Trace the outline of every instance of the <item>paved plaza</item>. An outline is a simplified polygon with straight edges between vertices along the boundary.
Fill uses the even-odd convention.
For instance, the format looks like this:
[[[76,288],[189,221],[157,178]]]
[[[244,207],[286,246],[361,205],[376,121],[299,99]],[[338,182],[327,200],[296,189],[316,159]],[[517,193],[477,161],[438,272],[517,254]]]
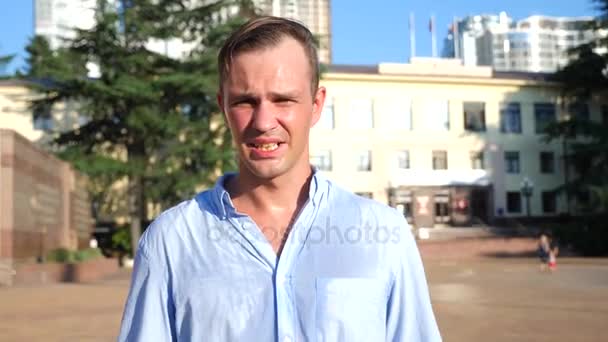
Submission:
[[[554,274],[541,274],[535,259],[483,259],[460,261],[428,261],[426,265],[434,307],[444,340],[450,342],[492,341],[496,342],[517,341],[559,342],[564,341],[605,341],[608,321],[608,264],[607,260],[574,259],[560,260],[559,270]],[[55,284],[47,286],[0,288],[0,341],[115,341],[120,321],[122,308],[128,288],[129,274],[124,272],[114,278],[93,284]]]

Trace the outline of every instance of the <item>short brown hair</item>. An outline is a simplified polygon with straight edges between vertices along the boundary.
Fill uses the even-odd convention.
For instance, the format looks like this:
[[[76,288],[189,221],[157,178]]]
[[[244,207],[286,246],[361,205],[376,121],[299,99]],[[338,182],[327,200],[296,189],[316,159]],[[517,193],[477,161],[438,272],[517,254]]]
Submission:
[[[311,87],[313,97],[319,84],[320,70],[315,40],[310,30],[303,25],[293,20],[278,17],[268,16],[262,16],[250,20],[244,24],[231,34],[222,47],[218,56],[218,69],[220,80],[220,90],[229,73],[232,61],[239,53],[261,49],[278,45],[284,37],[290,37],[294,39],[302,45],[308,58],[311,74]]]

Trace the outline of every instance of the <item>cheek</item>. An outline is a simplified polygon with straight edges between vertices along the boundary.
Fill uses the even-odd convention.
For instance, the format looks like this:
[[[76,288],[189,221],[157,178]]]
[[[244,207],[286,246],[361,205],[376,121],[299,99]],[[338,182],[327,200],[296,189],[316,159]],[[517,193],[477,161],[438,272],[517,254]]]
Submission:
[[[306,132],[303,130],[309,129],[312,118],[312,108],[305,107],[307,108],[300,108],[290,111],[286,112],[282,117],[283,122],[291,131],[301,135],[302,135]]]
[[[240,136],[245,130],[249,122],[249,117],[244,115],[241,115],[233,113],[229,113],[226,117],[230,128],[233,134],[236,137]]]

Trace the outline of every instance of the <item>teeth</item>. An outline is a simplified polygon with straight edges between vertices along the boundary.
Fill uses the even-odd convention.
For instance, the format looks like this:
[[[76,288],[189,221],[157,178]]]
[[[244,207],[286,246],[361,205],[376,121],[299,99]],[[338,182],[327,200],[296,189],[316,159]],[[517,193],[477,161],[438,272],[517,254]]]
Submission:
[[[255,145],[255,147],[261,150],[266,151],[272,151],[277,149],[278,148],[278,144],[276,143],[270,143],[268,144],[259,144]]]

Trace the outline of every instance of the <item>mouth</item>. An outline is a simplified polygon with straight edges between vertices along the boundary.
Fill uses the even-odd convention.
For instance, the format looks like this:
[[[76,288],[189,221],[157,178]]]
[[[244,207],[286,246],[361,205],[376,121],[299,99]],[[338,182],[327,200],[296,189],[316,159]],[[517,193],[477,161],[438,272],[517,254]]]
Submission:
[[[266,143],[262,144],[248,143],[247,146],[261,151],[267,152],[271,152],[276,150],[284,143],[280,142],[276,142],[278,143]]]

